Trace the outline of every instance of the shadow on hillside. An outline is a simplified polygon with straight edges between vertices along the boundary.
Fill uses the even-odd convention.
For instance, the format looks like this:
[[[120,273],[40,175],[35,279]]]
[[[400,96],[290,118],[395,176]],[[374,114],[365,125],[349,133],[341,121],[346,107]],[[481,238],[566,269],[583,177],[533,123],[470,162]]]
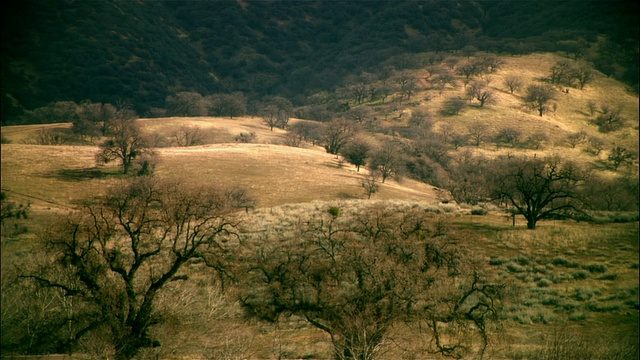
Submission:
[[[487,235],[490,234],[502,231],[516,229],[509,223],[505,223],[505,225],[492,224],[490,223],[474,222],[454,221],[453,224],[459,229],[470,230]]]
[[[340,192],[337,196],[341,199],[349,200],[358,199],[362,199],[362,197],[358,195],[344,192]]]
[[[608,162],[602,159],[600,159],[590,162],[591,167],[595,170],[599,171],[610,170],[615,170],[612,165]]]
[[[91,168],[69,169],[62,169],[54,171],[45,176],[55,178],[66,181],[85,181],[95,179],[102,179],[110,177],[115,177],[121,174],[120,172],[115,172],[111,170],[106,171],[98,168],[93,167]]]

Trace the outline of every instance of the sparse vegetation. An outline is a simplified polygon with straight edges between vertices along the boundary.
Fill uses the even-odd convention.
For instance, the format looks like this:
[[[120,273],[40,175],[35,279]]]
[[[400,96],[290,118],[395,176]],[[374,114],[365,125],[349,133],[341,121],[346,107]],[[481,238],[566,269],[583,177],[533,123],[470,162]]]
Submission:
[[[424,88],[407,86],[403,93],[394,77],[364,76],[349,86],[364,85],[365,93],[348,92],[349,101],[339,92],[309,97],[315,104],[293,110],[313,120],[292,118],[286,125],[270,128],[257,112],[259,102],[246,102],[246,110],[257,116],[231,117],[222,106],[206,110],[226,117],[196,117],[135,120],[144,139],[158,138],[147,143],[162,161],[147,163],[156,177],[176,181],[182,186],[220,184],[230,188],[245,187],[252,191],[231,190],[224,195],[232,214],[242,220],[236,232],[243,237],[243,246],[235,249],[233,240],[218,245],[240,251],[225,264],[195,259],[158,295],[155,310],[161,323],[151,325],[147,344],[162,346],[139,349],[139,358],[345,358],[360,352],[378,359],[429,357],[435,352],[456,356],[484,354],[484,358],[550,358],[551,338],[543,335],[559,324],[567,324],[577,339],[592,335],[593,323],[605,333],[632,332],[638,322],[637,253],[638,189],[634,155],[615,165],[611,150],[620,147],[630,154],[636,154],[637,129],[627,126],[636,115],[628,104],[638,100],[598,73],[585,86],[557,96],[557,111],[543,118],[521,111],[520,90],[505,91],[501,80],[516,73],[529,83],[545,73],[559,56],[544,54],[502,57],[505,61],[466,82],[460,74],[440,88],[436,79],[451,70],[441,54],[431,54],[429,75]],[[47,287],[45,281],[15,281],[19,275],[54,260],[39,249],[36,235],[48,222],[73,209],[98,209],[109,187],[120,178],[117,166],[94,167],[95,143],[114,137],[115,123],[108,120],[105,134],[80,136],[73,131],[74,124],[3,127],[2,186],[16,203],[29,204],[29,220],[10,218],[3,221],[2,354],[54,353],[69,350],[70,336],[83,330],[81,316],[96,306],[64,296],[64,289]],[[396,288],[419,292],[414,280],[430,273],[405,266],[444,249],[456,253],[457,287],[439,286],[444,278],[434,277],[430,307],[390,301]],[[537,218],[517,191],[512,194],[519,206],[492,190],[520,175],[529,179],[544,194],[558,198],[537,212],[556,211]],[[454,116],[440,116],[448,100],[462,96],[475,82],[487,81],[486,85],[500,101],[486,110],[472,105]],[[471,303],[447,314],[436,311],[444,288],[455,302],[464,291],[486,289],[495,284],[503,284],[501,301],[492,303],[478,292],[468,298],[485,311],[468,313]],[[77,341],[73,352],[95,357],[116,352],[106,325]],[[344,165],[349,149],[362,139],[372,146],[365,160],[372,160],[391,144],[396,162],[368,161],[371,172]],[[618,130],[599,133],[592,121],[606,110],[595,103],[624,103],[619,116],[627,119]],[[323,304],[357,292],[359,273],[370,291],[359,297],[362,307],[300,308],[320,298]],[[28,139],[41,128],[70,135],[67,144],[35,147]],[[580,353],[592,356],[624,356],[628,344],[620,337]],[[336,154],[326,127],[342,122],[350,127]],[[237,300],[256,295],[248,313],[277,322],[247,321]],[[518,132],[497,147],[485,143],[491,134],[510,128]],[[406,74],[421,77],[420,55],[403,60]],[[197,130],[196,142],[174,134],[184,129]],[[539,169],[552,169],[567,180],[556,182]],[[418,245],[447,240],[445,248],[427,249]],[[382,81],[398,86],[383,97]],[[46,281],[61,281],[72,277],[47,277],[32,271]],[[484,57],[483,52],[469,52],[469,62]],[[329,260],[329,243],[335,244],[336,261]],[[572,339],[563,353],[578,354]],[[485,349],[482,329],[481,316],[490,342]],[[411,214],[424,214],[423,225],[417,225]],[[150,277],[162,273],[149,263]],[[593,100],[594,114],[588,114],[588,102]],[[312,321],[332,330],[334,338]],[[432,268],[435,272],[450,269],[445,265]],[[124,260],[129,250],[113,256]],[[386,95],[403,101],[382,101]],[[236,265],[233,259],[254,259]],[[378,302],[371,300],[381,294],[386,297]],[[265,283],[265,272],[275,276]],[[458,316],[476,325],[466,326]],[[480,275],[474,286],[473,270]],[[393,285],[396,280],[412,286]],[[574,145],[569,139],[580,133]],[[322,289],[319,297],[310,289]],[[72,316],[77,322],[62,322]],[[349,323],[338,318],[358,319]]]

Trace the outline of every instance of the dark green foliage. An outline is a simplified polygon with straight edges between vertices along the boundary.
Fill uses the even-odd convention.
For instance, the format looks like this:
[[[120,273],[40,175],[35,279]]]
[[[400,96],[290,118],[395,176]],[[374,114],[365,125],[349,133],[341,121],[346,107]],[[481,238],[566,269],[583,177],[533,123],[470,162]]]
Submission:
[[[516,54],[537,51],[563,51],[575,58],[585,56],[584,48],[598,41],[594,64],[608,75],[618,76],[637,89],[637,5],[633,2],[621,1],[545,4],[505,0],[485,2],[346,1],[240,2],[232,1],[74,2],[23,0],[4,6],[2,14],[2,122],[15,122],[20,114],[56,101],[69,100],[77,102],[87,99],[95,102],[114,103],[119,99],[127,99],[143,117],[152,109],[164,107],[164,99],[178,91],[197,92],[201,94],[241,91],[253,99],[276,94],[302,102],[306,95],[335,87],[350,74],[370,71],[384,63],[399,70],[416,69],[425,63],[415,54],[429,51],[438,54],[447,51],[464,49],[463,55],[469,56],[477,50]]]

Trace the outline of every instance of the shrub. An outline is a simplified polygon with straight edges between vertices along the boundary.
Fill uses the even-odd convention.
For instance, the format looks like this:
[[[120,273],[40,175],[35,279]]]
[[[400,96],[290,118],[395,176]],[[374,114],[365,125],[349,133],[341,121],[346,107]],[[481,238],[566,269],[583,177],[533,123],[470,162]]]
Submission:
[[[606,265],[602,264],[590,264],[582,267],[592,273],[604,273],[608,270],[607,269]]]
[[[537,282],[537,286],[540,287],[548,287],[552,285],[554,283],[550,280],[545,278],[542,278]]]
[[[551,260],[552,264],[556,266],[561,266],[569,268],[577,268],[580,264],[576,262],[571,262],[568,260],[562,257],[557,257]]]
[[[244,132],[237,135],[235,139],[237,142],[246,143],[251,143],[255,141],[257,137],[255,133],[256,132]]]
[[[512,262],[511,262],[506,265],[507,270],[508,270],[512,273],[521,273],[526,271],[527,270],[523,267],[519,265]]]
[[[483,208],[479,207],[480,208],[473,208],[471,211],[471,215],[486,215],[488,212],[489,211]]]
[[[564,282],[569,280],[572,278],[567,274],[562,272],[562,273],[555,274],[552,278],[552,281],[556,284]]]
[[[336,206],[332,206],[328,208],[327,213],[331,215],[334,218],[338,217],[340,213],[340,207]]]
[[[503,258],[499,257],[495,257],[493,255],[489,261],[489,264],[494,266],[498,266],[503,264],[507,262],[507,260]]]
[[[513,260],[519,264],[520,265],[525,266],[530,264],[530,260],[527,257],[523,256],[519,256],[513,259]]]
[[[589,277],[589,273],[587,271],[581,270],[575,271],[572,275],[575,280],[583,280],[588,278]]]

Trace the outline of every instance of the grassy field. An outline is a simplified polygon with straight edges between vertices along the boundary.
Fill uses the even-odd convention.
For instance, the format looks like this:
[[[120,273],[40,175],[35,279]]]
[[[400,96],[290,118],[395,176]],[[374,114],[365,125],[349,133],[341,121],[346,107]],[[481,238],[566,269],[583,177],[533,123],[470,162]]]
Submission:
[[[571,221],[541,221],[535,231],[527,230],[523,218],[512,227],[511,219],[491,204],[484,215],[471,215],[474,206],[453,203],[447,191],[406,178],[387,180],[369,201],[360,183],[368,171],[360,171],[318,146],[291,147],[282,145],[287,131],[268,128],[258,117],[222,118],[182,118],[140,119],[143,130],[167,141],[155,150],[159,160],[154,174],[159,178],[226,188],[243,187],[258,201],[255,209],[242,215],[245,226],[259,233],[298,221],[306,215],[325,212],[328,207],[337,206],[346,211],[365,212],[370,205],[422,207],[439,214],[447,228],[456,234],[459,244],[500,280],[508,283],[511,297],[505,303],[486,358],[548,360],[550,351],[562,345],[567,359],[579,358],[581,351],[589,350],[594,359],[613,359],[612,354],[624,355],[615,359],[638,359],[629,354],[638,350],[639,243],[638,223],[589,224]],[[528,81],[543,77],[559,57],[548,53],[505,58],[504,67],[490,78],[499,103],[487,108],[468,107],[461,115],[447,118],[434,117],[436,131],[446,125],[463,132],[470,122],[486,123],[494,132],[503,127],[518,127],[525,136],[541,131],[550,138],[543,149],[497,148],[490,143],[450,150],[454,157],[468,150],[491,157],[511,152],[544,155],[556,153],[594,167],[606,159],[606,151],[596,157],[585,152],[582,145],[572,149],[566,143],[566,134],[582,131],[605,140],[607,148],[618,144],[638,151],[638,99],[613,80],[598,74],[584,90],[574,89],[557,97],[558,110],[542,117],[523,110],[519,96],[509,94],[501,83],[505,76],[516,74]],[[157,334],[164,346],[145,353],[143,358],[194,359],[331,358],[330,338],[298,317],[289,318],[278,324],[268,324],[246,319],[232,294],[221,292],[217,283],[202,269],[193,268],[197,280],[167,289],[158,305],[175,315]],[[31,204],[31,219],[17,223],[10,221],[4,223],[2,249],[3,291],[9,278],[38,245],[35,233],[51,219],[104,194],[123,177],[116,163],[98,167],[95,162],[96,144],[34,145],[34,135],[45,127],[68,131],[70,124],[3,127],[1,155],[2,190],[13,200]],[[432,340],[412,327],[399,323],[391,331],[394,340],[383,342],[383,359],[439,359],[435,356],[419,352]],[[609,134],[600,134],[587,111],[587,101],[622,105],[627,127]],[[403,109],[425,109],[435,115],[445,98],[462,94],[462,86],[439,95],[431,91],[417,93],[411,102],[394,110],[383,125],[389,127],[401,125],[406,119],[393,119]],[[187,126],[200,128],[207,144],[188,147],[175,147],[168,141],[176,129]],[[247,144],[234,141],[239,133],[255,133],[255,142]],[[97,339],[86,351],[100,354],[103,344]],[[378,110],[389,109],[389,104],[371,104]],[[636,163],[625,171],[638,173]],[[613,170],[599,170],[616,176]]]

